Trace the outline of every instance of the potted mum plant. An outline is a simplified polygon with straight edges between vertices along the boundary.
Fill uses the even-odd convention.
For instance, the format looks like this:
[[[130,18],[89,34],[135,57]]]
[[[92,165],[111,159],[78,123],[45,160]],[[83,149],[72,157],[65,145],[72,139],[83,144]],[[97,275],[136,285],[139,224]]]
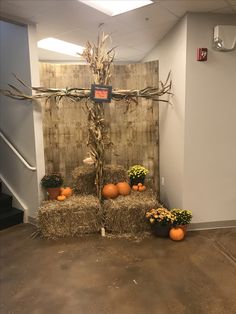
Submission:
[[[162,237],[168,237],[169,233],[170,230],[172,225],[175,220],[175,216],[172,212],[165,208],[158,208],[156,209],[152,209],[146,212],[146,217],[150,223],[151,225],[151,229],[154,235]]]
[[[60,190],[63,183],[63,179],[60,173],[53,173],[49,175],[45,175],[41,180],[41,185],[46,189],[48,196],[49,199],[51,200],[55,200],[60,194]]]
[[[173,226],[175,227],[179,227],[183,229],[183,230],[186,235],[187,227],[190,223],[192,218],[192,212],[189,210],[177,209],[175,208],[171,210],[171,212],[174,216],[175,214],[175,221],[173,222]]]
[[[137,184],[140,183],[144,184],[144,182],[145,178],[149,171],[144,166],[140,165],[133,165],[128,171],[128,175],[130,179],[130,184],[131,186],[135,185],[139,185]]]

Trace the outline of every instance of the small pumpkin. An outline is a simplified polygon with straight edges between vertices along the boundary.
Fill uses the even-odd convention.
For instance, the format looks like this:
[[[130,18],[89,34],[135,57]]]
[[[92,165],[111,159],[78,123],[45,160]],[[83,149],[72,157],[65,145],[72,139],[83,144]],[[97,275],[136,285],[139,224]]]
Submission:
[[[138,187],[140,187],[144,185],[142,183],[138,183]]]
[[[126,182],[119,182],[118,184],[117,182],[117,186],[116,184],[119,194],[125,196],[130,194],[131,190],[130,185]]]
[[[134,191],[138,191],[139,188],[138,185],[133,185],[132,188]]]
[[[70,187],[65,187],[67,188],[61,188],[61,195],[63,195],[67,197],[70,197],[71,196],[73,191]]]
[[[185,235],[183,229],[179,227],[175,228],[172,228],[169,233],[170,238],[174,241],[179,241],[183,240]]]
[[[117,186],[113,184],[107,184],[103,187],[102,192],[102,196],[105,198],[116,198],[119,194]]]
[[[64,195],[59,195],[57,198],[58,201],[64,201],[66,198],[66,196]]]
[[[139,186],[138,189],[140,192],[141,192],[146,190],[146,186],[142,185],[143,186]]]

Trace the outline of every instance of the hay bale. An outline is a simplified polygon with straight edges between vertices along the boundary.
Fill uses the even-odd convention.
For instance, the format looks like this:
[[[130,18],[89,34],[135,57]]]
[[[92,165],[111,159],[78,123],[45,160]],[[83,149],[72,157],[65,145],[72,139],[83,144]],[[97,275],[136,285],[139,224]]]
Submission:
[[[62,202],[58,201],[44,201],[40,207],[38,211],[39,228],[43,236],[43,237],[52,239],[66,237],[72,237],[85,234],[95,233],[99,231],[101,227],[101,209],[100,204],[98,198],[91,195],[89,196],[73,196],[69,198]]]
[[[96,177],[95,168],[94,166],[90,166],[84,165],[85,166],[80,166],[76,168],[72,171],[72,175],[74,183],[74,188],[75,192],[79,194],[83,194],[87,195],[91,194],[95,195],[96,193],[95,179]]]
[[[126,170],[123,166],[119,165],[107,165],[104,167],[103,178],[103,183],[104,185],[110,183],[116,184],[119,182],[126,181],[124,182],[129,182],[129,178]]]
[[[108,232],[119,234],[126,233],[137,233],[151,230],[150,229],[150,225],[145,218],[145,214],[147,210],[157,207],[161,207],[161,205],[156,199],[152,191],[153,190],[148,190],[144,192],[138,192],[132,191],[130,195],[126,196],[120,196],[115,199],[111,199],[104,201],[105,226]]]
[[[76,193],[81,194],[87,194],[85,195],[91,194],[95,195],[96,193],[95,179],[96,175],[95,168],[94,166],[90,166],[84,165],[85,166],[80,166],[74,169],[72,173],[72,175],[74,182],[74,188]],[[107,165],[104,167],[103,178],[103,185],[110,183],[116,184],[119,182],[124,181],[129,182],[129,178],[125,169],[125,168],[119,165]]]

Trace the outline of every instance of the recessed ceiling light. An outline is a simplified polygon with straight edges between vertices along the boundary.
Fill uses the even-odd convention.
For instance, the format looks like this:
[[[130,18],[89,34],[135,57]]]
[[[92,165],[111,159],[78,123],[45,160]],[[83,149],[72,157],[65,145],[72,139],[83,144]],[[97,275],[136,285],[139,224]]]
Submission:
[[[100,11],[108,15],[113,16],[133,10],[153,3],[153,1],[149,0],[88,0],[77,0]]]
[[[38,40],[37,46],[40,48],[56,52],[63,54],[69,55],[71,56],[80,57],[79,53],[80,54],[83,52],[84,48],[84,47],[77,45],[64,41],[54,38],[46,38],[39,41]]]

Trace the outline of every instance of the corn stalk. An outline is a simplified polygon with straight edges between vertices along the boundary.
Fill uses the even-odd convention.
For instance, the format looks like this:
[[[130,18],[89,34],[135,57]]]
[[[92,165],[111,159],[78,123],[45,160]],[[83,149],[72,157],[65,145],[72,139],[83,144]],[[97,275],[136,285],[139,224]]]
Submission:
[[[92,101],[89,105],[87,101],[88,117],[88,125],[89,135],[88,144],[90,151],[90,155],[93,159],[95,163],[96,167],[96,178],[95,182],[97,190],[97,195],[100,201],[102,200],[103,172],[104,165],[105,159],[105,149],[110,143],[104,117],[104,104]],[[107,51],[106,43],[109,36],[102,34],[103,35],[98,37],[97,45],[87,42],[86,47],[82,55],[88,63],[90,67],[92,74],[94,84],[108,85],[110,83],[111,73],[111,64],[113,63],[115,52],[114,54],[114,49]]]

